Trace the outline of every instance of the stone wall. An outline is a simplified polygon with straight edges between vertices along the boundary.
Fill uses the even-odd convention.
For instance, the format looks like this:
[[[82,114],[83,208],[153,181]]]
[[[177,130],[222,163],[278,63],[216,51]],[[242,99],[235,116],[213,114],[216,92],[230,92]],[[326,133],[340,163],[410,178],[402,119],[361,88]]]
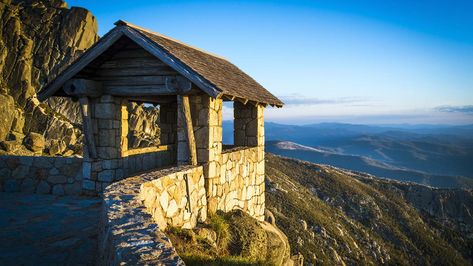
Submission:
[[[90,115],[93,122],[93,132],[96,150],[97,150],[97,158],[90,158],[86,144],[84,147],[84,161],[83,174],[84,178],[83,189],[89,193],[94,194],[102,192],[111,183],[139,173],[175,164],[176,156],[175,146],[171,145],[167,145],[134,149],[129,149],[128,137],[129,133],[128,116],[128,101],[122,98],[109,95],[104,95],[95,99],[91,99],[90,110]],[[166,129],[163,135],[168,140],[173,138],[172,123],[173,119],[168,107],[163,113],[167,118],[162,121]]]
[[[221,210],[225,212],[231,211],[235,209],[240,209],[244,211],[259,220],[264,220],[265,199],[264,166],[264,160],[259,162],[258,157],[259,147],[250,148],[241,147],[222,152],[221,159],[219,178],[209,180],[207,191],[208,196],[208,206],[209,210]]]
[[[264,106],[260,105],[243,104],[239,102],[234,102],[234,146],[241,146],[260,147],[264,149]]]
[[[9,192],[19,192],[64,195],[77,195],[81,194],[82,186],[82,159],[71,157],[56,157],[12,156],[0,156],[0,191]]]
[[[139,197],[140,190],[140,186],[155,179],[159,171],[132,177],[130,177],[112,184],[105,189],[103,197],[104,203],[99,227],[99,258],[98,265],[184,265],[184,263],[176,252],[169,239],[164,233],[159,230],[159,226],[153,220],[150,214],[148,214]]]
[[[160,137],[160,144],[162,145],[177,144],[177,105],[174,101],[173,103],[164,103],[160,104],[160,115],[159,119]]]
[[[156,169],[161,168],[165,166],[175,165],[176,159],[175,145],[162,145],[158,147],[152,147],[130,150],[128,156],[121,159],[123,162],[123,170],[125,176],[130,176],[152,170]]]
[[[203,168],[200,166],[195,167],[191,166],[181,166],[155,172],[149,175],[153,175],[156,179],[141,185],[140,197],[148,211],[153,217],[162,231],[168,226],[172,226],[186,228],[190,229],[196,226],[197,222],[202,222],[206,220],[207,216],[207,203],[204,183]]]
[[[258,160],[258,147],[249,148],[241,147],[221,153],[220,171],[217,178],[210,179],[206,185],[202,166],[181,166],[148,173],[148,178],[153,176],[154,180],[141,185],[140,197],[150,214],[162,230],[169,226],[192,228],[199,222],[205,221],[209,211],[214,212],[218,210],[228,212],[237,209],[242,210],[259,220],[264,220],[265,197],[264,180],[264,174],[258,174],[258,170],[265,164]]]

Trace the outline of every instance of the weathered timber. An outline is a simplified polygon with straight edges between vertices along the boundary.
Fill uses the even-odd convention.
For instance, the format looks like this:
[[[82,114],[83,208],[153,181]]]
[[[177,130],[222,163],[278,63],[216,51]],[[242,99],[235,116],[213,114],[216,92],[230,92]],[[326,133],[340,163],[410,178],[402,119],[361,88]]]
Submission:
[[[126,26],[119,26],[116,28],[121,28],[126,36],[133,40],[147,51],[152,54],[171,67],[195,84],[201,89],[209,95],[213,97],[219,96],[220,92],[214,85],[210,83],[198,74],[193,70],[172,56],[140,33],[136,30]]]
[[[102,95],[102,84],[103,83],[92,80],[82,79],[72,79],[68,81],[67,81],[63,87],[63,89],[67,95],[77,97],[84,97],[84,96],[96,98]]]
[[[115,28],[108,33],[103,37],[94,45],[90,48],[81,56],[79,60],[72,64],[64,71],[52,82],[43,90],[38,94],[39,100],[43,101],[54,94],[60,88],[77,73],[84,68],[116,42],[119,38],[123,36],[123,30],[119,28]]]
[[[97,154],[93,133],[92,121],[91,114],[92,110],[90,110],[90,105],[88,97],[80,97],[79,100],[81,111],[83,123],[83,130],[85,138],[86,145],[89,158],[93,158],[91,159],[97,158]]]
[[[165,76],[121,76],[119,77],[96,77],[93,79],[98,80],[103,82],[103,86],[119,85],[123,86],[128,85],[134,86],[149,85],[165,85]]]
[[[186,140],[188,151],[189,160],[189,164],[193,165],[197,165],[197,157],[196,146],[193,128],[190,108],[189,99],[187,95],[177,95],[178,111],[178,115],[179,119],[180,127],[183,131]]]
[[[105,93],[117,96],[149,96],[186,94],[190,92],[192,88],[192,83],[183,77],[167,76],[152,76],[148,77],[137,77],[129,78],[136,82],[130,82],[125,78],[118,79],[113,82],[109,81],[104,81],[103,88]],[[149,85],[139,85],[145,83],[142,81],[147,79],[154,81]],[[164,79],[164,84],[160,85],[158,83]]]
[[[126,98],[130,101],[142,103],[149,103],[158,104],[171,103],[176,101],[176,97],[174,96],[161,96],[157,97],[151,96],[130,96]]]
[[[245,106],[247,104],[249,100],[245,98],[237,97],[234,98],[234,99],[244,104]]]
[[[154,67],[165,66],[165,63],[155,58],[125,58],[121,59],[112,59],[108,60],[99,67],[104,68],[124,68],[129,67],[133,68],[150,67]]]
[[[175,95],[179,92],[177,90],[172,88],[170,89],[164,85],[152,85],[134,86],[126,85],[122,86],[116,85],[109,85],[111,86],[104,85],[104,92],[111,95],[118,96],[148,96],[171,95]]]
[[[123,49],[114,55],[113,54],[113,59],[132,58],[151,58],[156,59],[153,55],[144,50],[140,47],[138,46],[136,46],[132,48],[127,48]]]
[[[178,73],[173,69],[168,66],[158,66],[156,67],[150,67],[132,68],[124,67],[111,69],[101,68],[97,70],[94,74],[100,77],[109,77],[132,76],[140,76],[163,75],[177,75]]]
[[[192,83],[187,79],[181,76],[178,76],[172,77],[169,76],[165,78],[165,85],[170,89],[177,89],[180,94],[184,94],[188,92],[192,89]]]
[[[222,95],[222,99],[224,100],[228,100],[233,101],[236,97],[235,96],[227,95]]]

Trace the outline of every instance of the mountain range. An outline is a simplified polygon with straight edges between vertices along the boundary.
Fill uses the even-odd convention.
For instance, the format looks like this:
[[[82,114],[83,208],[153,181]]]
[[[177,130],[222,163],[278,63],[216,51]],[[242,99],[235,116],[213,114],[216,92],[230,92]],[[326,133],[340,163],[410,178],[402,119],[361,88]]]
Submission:
[[[381,177],[445,188],[458,187],[473,188],[473,125],[457,126],[429,125],[392,125],[382,126],[327,123],[298,126],[272,123],[265,123],[266,151],[281,155],[300,159],[368,173]],[[231,143],[232,131],[232,124],[224,121],[224,143]]]

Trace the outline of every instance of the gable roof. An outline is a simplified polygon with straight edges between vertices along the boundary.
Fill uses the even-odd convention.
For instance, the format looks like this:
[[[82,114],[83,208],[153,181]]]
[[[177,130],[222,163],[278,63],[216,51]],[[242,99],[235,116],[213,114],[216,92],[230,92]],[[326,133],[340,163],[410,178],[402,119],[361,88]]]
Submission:
[[[238,98],[246,101],[248,100],[257,103],[268,104],[273,106],[282,107],[283,102],[273,95],[252,78],[230,62],[223,58],[198,49],[163,35],[149,31],[121,20],[115,23],[116,27],[106,34],[97,42],[62,72],[51,82],[46,85],[38,94],[39,100],[44,100],[53,95],[70,79],[116,42],[121,36],[126,36],[153,55],[167,64],[189,80],[206,93],[213,97],[217,97]]]

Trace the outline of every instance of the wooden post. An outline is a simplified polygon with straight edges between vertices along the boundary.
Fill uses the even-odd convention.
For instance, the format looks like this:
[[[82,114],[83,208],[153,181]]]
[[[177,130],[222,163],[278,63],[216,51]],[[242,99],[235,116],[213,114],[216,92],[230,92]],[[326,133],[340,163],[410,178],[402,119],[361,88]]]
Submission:
[[[178,95],[177,98],[179,115],[182,119],[180,122],[184,132],[188,146],[189,154],[189,163],[192,165],[197,165],[197,157],[196,146],[193,128],[191,116],[191,113],[189,99],[187,95]]]
[[[81,111],[83,123],[83,131],[87,148],[89,158],[97,158],[97,153],[93,134],[93,130],[91,114],[90,106],[88,97],[80,97],[79,100],[81,108]]]

